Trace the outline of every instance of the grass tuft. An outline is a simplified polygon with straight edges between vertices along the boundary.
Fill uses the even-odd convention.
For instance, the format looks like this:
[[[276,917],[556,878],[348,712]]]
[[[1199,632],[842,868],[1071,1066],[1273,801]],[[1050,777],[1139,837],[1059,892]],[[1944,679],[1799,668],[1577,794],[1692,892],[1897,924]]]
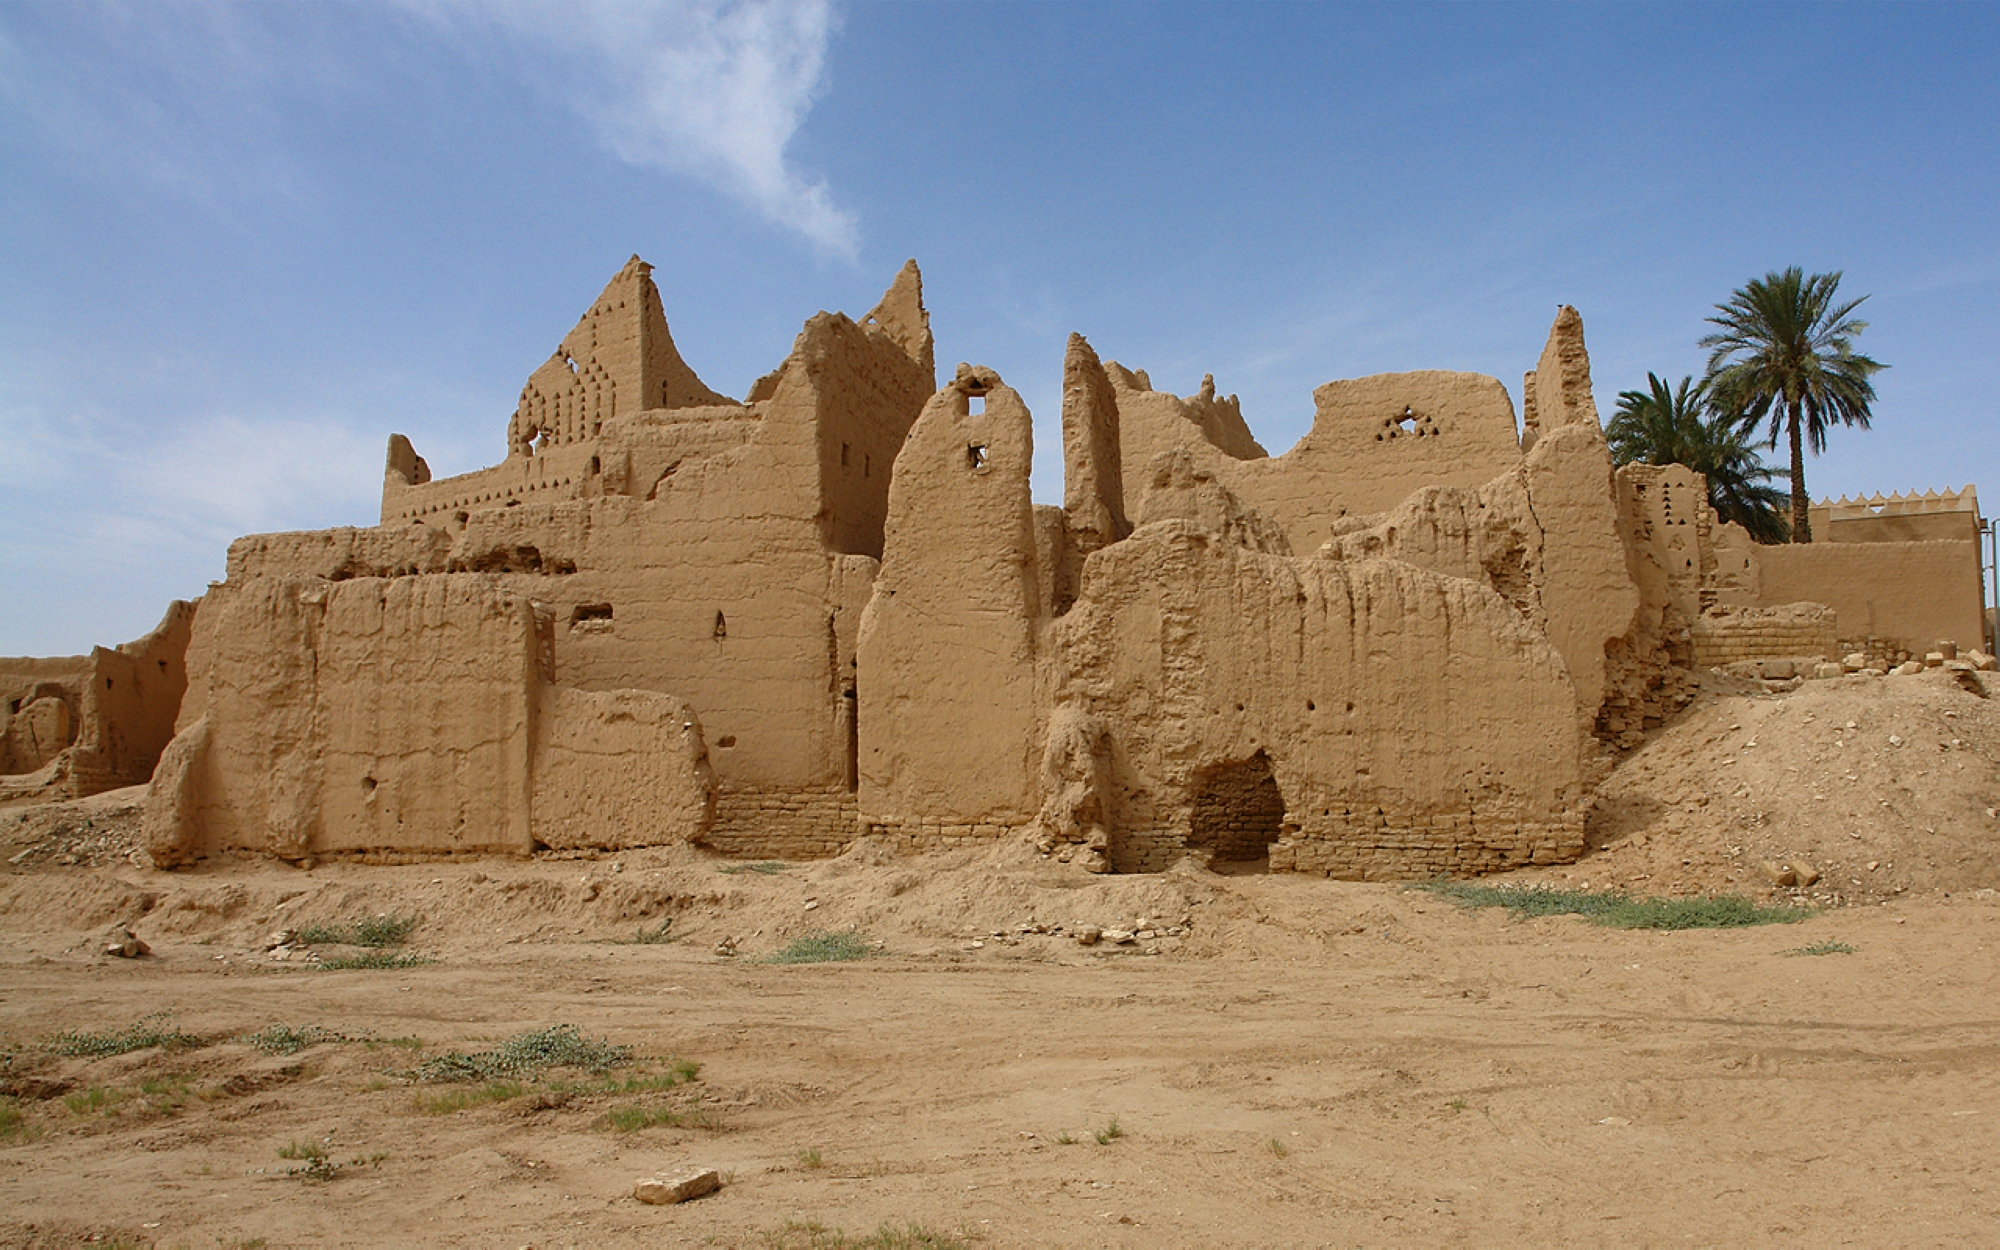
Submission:
[[[417,916],[401,917],[384,914],[354,921],[348,924],[316,925],[305,926],[296,931],[293,940],[302,945],[317,945],[326,944],[384,948],[403,945],[420,922]]]
[[[874,952],[868,939],[858,932],[837,933],[821,931],[808,934],[797,939],[784,948],[766,957],[764,962],[774,964],[798,964],[856,960],[870,957]]]
[[[1856,953],[1858,948],[1844,942],[1829,940],[1786,950],[1780,953],[1786,957],[1798,956],[1815,956]]]
[[[648,945],[672,943],[675,937],[670,932],[673,917],[667,917],[655,928],[640,927],[628,944]]]
[[[1101,1146],[1106,1145],[1125,1136],[1125,1132],[1119,1124],[1117,1118],[1113,1117],[1111,1121],[1103,1128],[1096,1131],[1093,1135],[1097,1143]]]
[[[475,1088],[453,1090],[434,1095],[418,1095],[417,1106],[422,1113],[434,1115],[450,1114],[484,1104],[509,1100],[522,1096],[528,1088],[518,1081],[496,1080]]]
[[[1674,899],[1545,887],[1517,888],[1438,879],[1413,887],[1441,896],[1466,908],[1503,907],[1518,918],[1557,915],[1579,915],[1600,926],[1631,929],[1674,930],[1723,928],[1802,921],[1814,913],[1810,908],[1764,907],[1743,896],[1729,895]]]
[[[416,1070],[417,1079],[430,1082],[471,1081],[534,1077],[553,1067],[599,1072],[631,1063],[631,1047],[611,1044],[608,1040],[590,1041],[573,1025],[563,1024],[515,1035],[491,1051],[473,1053],[449,1052],[426,1061]]]
[[[885,1222],[874,1233],[863,1236],[851,1236],[836,1228],[829,1228],[817,1222],[787,1221],[783,1226],[764,1237],[764,1245],[770,1250],[968,1250],[972,1243],[961,1235],[937,1232],[915,1222],[897,1227]]]
[[[1265,1145],[1265,1150],[1273,1156],[1281,1159],[1287,1157],[1289,1153],[1288,1147],[1277,1137],[1272,1137]]]
[[[632,1132],[651,1127],[664,1127],[720,1131],[726,1126],[719,1116],[705,1105],[681,1107],[659,1105],[630,1104],[609,1109],[604,1122],[618,1132]]]
[[[732,875],[749,872],[765,875],[775,874],[789,870],[793,865],[780,861],[763,861],[751,863],[744,863],[720,867],[718,871],[724,874]]]
[[[318,961],[309,966],[321,971],[356,970],[394,970],[418,967],[433,962],[430,958],[416,954],[386,950],[370,950],[362,953]]]
[[[169,1051],[193,1049],[207,1045],[207,1039],[166,1024],[167,1014],[163,1012],[147,1016],[121,1031],[96,1033],[66,1030],[40,1042],[41,1049],[59,1055],[97,1058],[119,1055],[154,1047]]]

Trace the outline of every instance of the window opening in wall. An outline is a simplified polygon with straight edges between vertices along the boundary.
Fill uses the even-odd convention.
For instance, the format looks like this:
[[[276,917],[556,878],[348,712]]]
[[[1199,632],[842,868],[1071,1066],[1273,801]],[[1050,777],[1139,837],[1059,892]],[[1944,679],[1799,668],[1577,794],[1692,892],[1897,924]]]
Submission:
[[[726,619],[722,611],[718,610],[715,615],[712,633],[713,638],[718,641],[725,639],[728,634]]]
[[[17,698],[10,701],[9,706],[10,714],[18,714],[22,705],[22,700]]]
[[[586,472],[588,476],[595,476],[601,473],[601,463],[599,455],[592,455],[587,463]]]
[[[972,394],[968,396],[967,409],[969,415],[982,415],[984,410],[984,396],[980,394]]]
[[[613,619],[613,606],[607,603],[579,604],[574,607],[571,614],[571,624],[587,621],[609,621]]]
[[[868,453],[864,453],[864,478],[871,476],[872,458]]]
[[[840,452],[840,465],[844,468],[848,467],[850,462],[850,447],[848,443],[842,442]]]
[[[1403,415],[1394,422],[1402,433],[1415,433],[1417,428],[1417,422],[1412,408],[1406,406]]]
[[[966,454],[968,468],[974,471],[984,470],[988,464],[988,450],[986,445],[973,443],[967,445]]]
[[[1213,863],[1253,867],[1268,864],[1269,848],[1281,835],[1285,812],[1285,801],[1275,779],[1268,755],[1261,749],[1246,760],[1214,766],[1200,775],[1195,786],[1188,846],[1210,851]]]
[[[107,677],[105,680],[105,687],[108,691],[113,688],[113,679]]]

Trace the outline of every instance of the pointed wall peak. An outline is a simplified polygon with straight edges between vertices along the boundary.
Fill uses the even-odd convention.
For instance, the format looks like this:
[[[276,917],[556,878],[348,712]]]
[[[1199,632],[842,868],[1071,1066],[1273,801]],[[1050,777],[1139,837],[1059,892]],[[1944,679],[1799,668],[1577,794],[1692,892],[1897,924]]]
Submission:
[[[917,262],[913,257],[905,263],[876,307],[863,318],[863,323],[886,333],[919,363],[935,385],[934,345],[927,312],[922,299],[922,276]]]
[[[696,407],[734,403],[706,386],[680,356],[669,331],[650,265],[634,254],[617,273],[550,357],[527,381],[509,428],[509,456],[532,455],[539,446],[568,444],[596,437],[605,420],[646,410]]]
[[[1564,304],[1559,310],[1543,352],[1533,375],[1533,402],[1524,399],[1524,409],[1534,412],[1540,435],[1571,425],[1585,425],[1602,430],[1592,391],[1589,360],[1585,344],[1582,318],[1575,308]]]

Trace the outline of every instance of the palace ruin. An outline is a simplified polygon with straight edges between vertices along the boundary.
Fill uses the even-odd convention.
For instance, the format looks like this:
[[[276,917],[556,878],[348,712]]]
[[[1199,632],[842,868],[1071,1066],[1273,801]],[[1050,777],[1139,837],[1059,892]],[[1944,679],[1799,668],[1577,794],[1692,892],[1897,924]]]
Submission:
[[[1983,634],[1976,503],[1971,495],[1830,507],[1809,547],[1759,547],[1711,514],[1701,478],[1677,466],[1613,468],[1593,400],[1581,317],[1564,307],[1523,387],[1520,424],[1505,386],[1483,375],[1430,370],[1332,382],[1317,389],[1312,430],[1284,455],[1265,453],[1230,395],[1171,395],[1072,336],[1063,365],[1063,505],[1035,505],[1029,488],[1033,420],[1020,395],[989,369],[963,364],[940,389],[917,265],[910,262],[867,316],[815,315],[785,360],[738,401],[709,389],[677,353],[649,267],[634,256],[524,386],[497,466],[439,480],[404,436],[390,436],[379,526],[240,538],[198,608],[177,604],[153,639],[57,672],[3,660],[5,770],[28,790],[79,792],[152,774],[147,847],[162,866],[238,849],[306,861],[695,843],[736,857],[801,858],[834,854],[863,835],[919,850],[1032,833],[1047,854],[1096,871],[1159,871],[1184,856],[1352,878],[1406,878],[1572,860],[1584,850],[1584,815],[1609,759],[1692,697],[1696,669],[1741,662],[1887,662]],[[145,725],[105,708],[121,664],[160,687]]]

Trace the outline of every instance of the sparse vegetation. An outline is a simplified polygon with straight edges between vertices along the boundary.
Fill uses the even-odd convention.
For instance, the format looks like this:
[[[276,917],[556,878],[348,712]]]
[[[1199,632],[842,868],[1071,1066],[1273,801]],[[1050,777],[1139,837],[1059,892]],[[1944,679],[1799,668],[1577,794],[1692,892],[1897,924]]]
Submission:
[[[122,1031],[95,1033],[65,1030],[40,1042],[40,1049],[59,1055],[95,1058],[113,1056],[155,1047],[168,1051],[194,1049],[208,1044],[208,1039],[188,1033],[167,1024],[167,1012],[146,1016]]]
[[[1101,1146],[1106,1145],[1125,1136],[1125,1132],[1120,1125],[1117,1118],[1113,1117],[1108,1124],[1093,1134],[1095,1140]]]
[[[769,875],[789,870],[793,866],[788,863],[780,861],[762,861],[750,863],[744,863],[720,867],[718,871],[725,874],[732,875],[748,872]]]
[[[718,1131],[725,1127],[720,1117],[706,1105],[680,1106],[630,1104],[610,1109],[604,1122],[619,1132],[631,1132],[650,1127],[667,1127]]]
[[[1265,1144],[1265,1151],[1278,1158],[1285,1158],[1289,1153],[1288,1147],[1278,1138],[1274,1136]]]
[[[775,964],[798,964],[865,959],[874,953],[871,943],[864,935],[856,932],[833,932],[819,931],[802,936],[766,958],[765,962]]]
[[[812,1170],[820,1169],[824,1166],[821,1152],[816,1148],[812,1148],[798,1153],[797,1160],[801,1167]]]
[[[514,1035],[494,1050],[476,1053],[448,1052],[426,1061],[415,1071],[417,1079],[428,1082],[478,1081],[533,1078],[550,1069],[561,1068],[599,1072],[631,1063],[631,1047],[612,1044],[608,1040],[590,1041],[573,1025],[562,1024]]]
[[[427,957],[411,953],[383,950],[370,950],[363,953],[332,958],[308,965],[322,971],[353,970],[393,970],[417,967],[433,962]]]
[[[280,1056],[294,1054],[312,1045],[349,1042],[356,1039],[340,1032],[315,1025],[298,1026],[272,1025],[254,1033],[243,1035],[233,1040],[250,1045],[267,1055]]]
[[[966,1250],[972,1243],[964,1236],[934,1231],[920,1224],[909,1223],[897,1228],[885,1222],[872,1234],[856,1237],[814,1221],[788,1221],[780,1228],[765,1236],[764,1245],[770,1250]]]
[[[1684,898],[1661,898],[1536,886],[1529,888],[1491,886],[1442,879],[1415,886],[1469,908],[1503,906],[1518,918],[1575,914],[1602,926],[1632,929],[1675,930],[1736,927],[1800,921],[1814,914],[1811,909],[1761,906],[1743,896],[1725,895]]]
[[[1064,1146],[1076,1144],[1078,1140],[1075,1136],[1066,1131],[1061,1133],[1054,1139],[1055,1144]]]
[[[670,932],[673,917],[667,917],[660,922],[658,926],[653,928],[641,927],[628,944],[650,945],[671,943],[675,938]]]
[[[493,1080],[474,1088],[452,1090],[434,1095],[418,1095],[417,1108],[426,1114],[437,1115],[449,1114],[484,1104],[514,1099],[527,1092],[527,1086],[516,1080]]]
[[[400,917],[386,914],[357,920],[347,924],[311,925],[300,928],[294,935],[295,942],[305,945],[344,945],[377,948],[402,946],[421,921],[417,916]]]
[[[27,1136],[29,1129],[17,1100],[11,1097],[0,1097],[0,1140],[10,1140]]]
[[[1858,948],[1845,942],[1829,940],[1786,950],[1780,953],[1786,956],[1814,956],[1856,953]]]
[[[333,1160],[327,1143],[295,1140],[277,1151],[280,1158],[297,1161],[298,1166],[282,1169],[280,1174],[318,1183],[332,1181],[342,1169],[352,1169],[365,1166],[377,1167],[389,1156],[383,1151],[365,1157],[359,1156],[343,1161]]]

